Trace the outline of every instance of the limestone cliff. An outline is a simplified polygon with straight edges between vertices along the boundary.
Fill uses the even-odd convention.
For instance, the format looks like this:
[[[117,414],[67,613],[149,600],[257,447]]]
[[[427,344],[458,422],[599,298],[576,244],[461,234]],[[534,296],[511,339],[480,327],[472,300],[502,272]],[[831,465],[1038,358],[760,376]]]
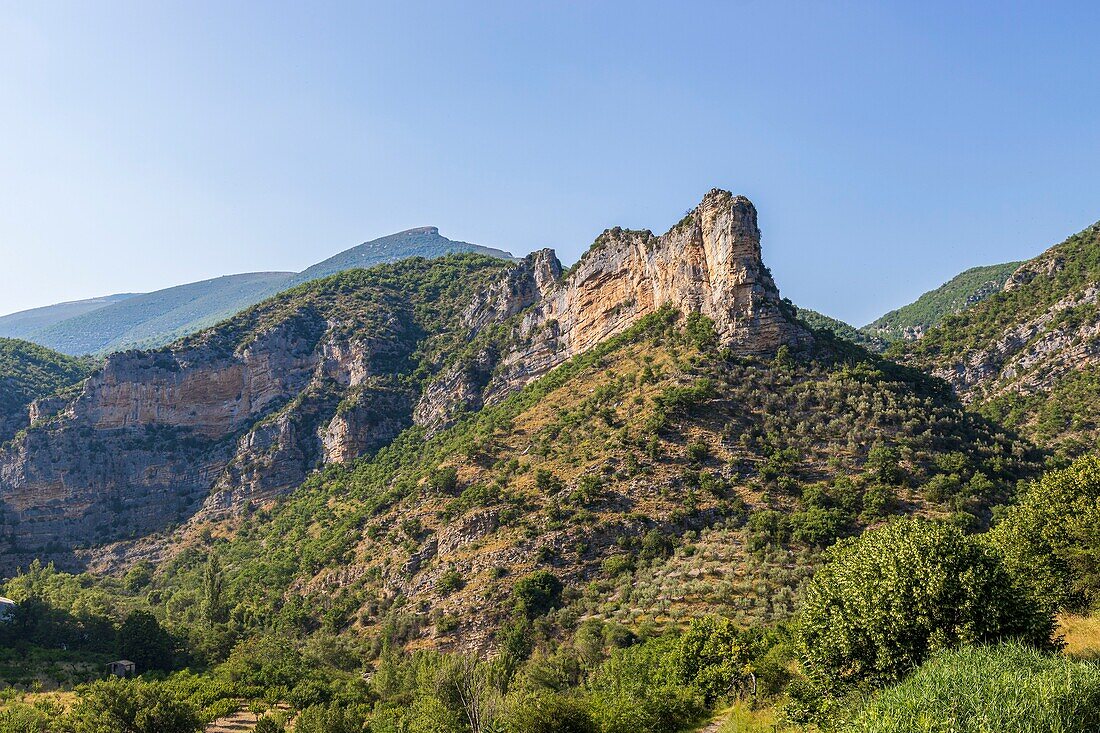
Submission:
[[[499,400],[568,359],[621,332],[645,316],[668,304],[685,312],[699,312],[712,319],[721,342],[738,355],[773,353],[781,346],[800,348],[812,343],[812,335],[792,317],[762,259],[756,210],[748,199],[715,188],[685,218],[662,236],[617,228],[605,231],[564,279],[557,259],[549,249],[534,253],[509,272],[511,301],[497,294],[478,301],[464,317],[472,327],[524,309],[509,325],[511,330],[503,345],[487,346],[469,360],[456,363],[429,387],[415,412],[418,423],[432,427],[443,425],[456,408],[474,409]]]
[[[460,413],[496,401],[665,306],[709,316],[723,345],[738,354],[770,354],[781,346],[808,347],[812,336],[792,318],[763,262],[755,209],[747,199],[716,190],[665,235],[612,229],[605,232],[567,275],[552,250],[537,251],[517,263],[464,254],[433,262],[415,259],[366,271],[352,271],[291,290],[212,329],[157,351],[118,353],[86,381],[75,399],[39,405],[36,425],[0,452],[0,570],[42,555],[68,565],[80,564],[73,548],[137,539],[192,519],[221,517],[291,490],[322,464],[347,462],[381,448],[414,422],[436,431]]]

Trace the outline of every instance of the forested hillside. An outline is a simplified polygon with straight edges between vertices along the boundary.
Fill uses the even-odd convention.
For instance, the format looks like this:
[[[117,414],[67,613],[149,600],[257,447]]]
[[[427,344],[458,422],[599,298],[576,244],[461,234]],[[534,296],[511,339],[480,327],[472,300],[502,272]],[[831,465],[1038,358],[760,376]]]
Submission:
[[[29,425],[28,408],[34,400],[52,395],[59,390],[74,384],[87,375],[92,367],[89,362],[64,355],[25,341],[0,338],[0,442],[8,441],[17,430]]]
[[[1098,298],[1100,291],[1100,225],[1093,225],[1019,267],[1006,282],[1002,291],[968,310],[948,318],[919,341],[897,346],[891,356],[929,371],[951,383],[964,399],[1001,424],[1026,434],[1041,443],[1072,455],[1095,448],[1100,424],[1100,382],[1096,373],[1100,356]]]
[[[922,295],[914,302],[886,314],[860,329],[867,334],[889,341],[920,339],[930,328],[939,324],[947,317],[964,311],[1000,291],[1021,262],[1010,262],[1002,264],[977,267],[966,270],[937,288]]]

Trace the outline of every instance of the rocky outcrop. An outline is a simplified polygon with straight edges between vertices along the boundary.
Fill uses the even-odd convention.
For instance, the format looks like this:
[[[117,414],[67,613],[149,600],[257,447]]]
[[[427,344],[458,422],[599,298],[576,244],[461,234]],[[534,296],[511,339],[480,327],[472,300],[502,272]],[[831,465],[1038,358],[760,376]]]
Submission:
[[[117,542],[133,540],[189,520],[221,518],[295,488],[319,465],[347,462],[385,446],[414,421],[436,431],[462,413],[498,400],[666,305],[709,316],[723,345],[738,354],[768,354],[783,346],[808,346],[812,337],[790,314],[761,258],[756,212],[749,200],[714,189],[684,220],[663,235],[614,229],[606,231],[566,276],[552,250],[540,250],[517,262],[484,260],[464,271],[481,276],[450,290],[447,303],[423,307],[444,290],[425,273],[418,307],[410,301],[409,280],[344,278],[331,289],[290,291],[210,331],[157,351],[118,353],[84,383],[76,399],[39,403],[34,409],[42,420],[0,453],[0,572],[36,555],[68,565],[80,564],[73,548],[112,544],[98,561],[113,568],[125,562],[127,549]],[[408,261],[411,271],[432,265]]]
[[[487,296],[467,317],[471,326],[523,311],[513,322],[506,346],[495,351],[487,348],[470,360],[455,364],[427,389],[416,410],[416,422],[435,430],[459,409],[476,409],[485,403],[500,400],[568,359],[629,328],[640,319],[668,304],[684,312],[699,312],[712,319],[721,342],[738,355],[773,354],[780,346],[805,347],[812,343],[812,335],[790,315],[767,268],[763,265],[756,210],[748,199],[715,188],[682,221],[662,236],[617,228],[605,231],[563,280],[560,265],[550,251],[538,252],[510,272],[510,285]]]
[[[348,337],[349,323],[326,319],[313,308],[290,313],[228,353],[216,340],[186,342],[165,350],[116,354],[85,383],[78,397],[63,404],[53,398],[32,404],[31,419],[51,419],[30,428],[0,454],[0,569],[7,570],[31,558],[45,556],[67,567],[82,563],[70,553],[74,548],[147,535],[195,517],[221,516],[299,486],[310,470],[327,461],[343,462],[386,444],[411,423],[412,399],[407,390],[394,389],[389,371],[393,362],[403,363],[417,342],[395,336],[404,326],[401,318],[391,318],[381,330]]]
[[[933,374],[948,381],[966,402],[993,397],[1008,392],[1027,394],[1048,391],[1067,373],[1100,363],[1100,322],[1094,318],[1063,317],[1068,313],[1094,307],[1100,302],[1100,285],[1093,285],[1076,294],[1068,295],[1040,314],[1013,324],[990,344],[967,351],[949,362],[933,368]],[[1013,276],[1014,287],[1025,285],[1034,278],[1036,265],[1030,263]],[[1038,263],[1038,267],[1045,270],[1050,263]]]

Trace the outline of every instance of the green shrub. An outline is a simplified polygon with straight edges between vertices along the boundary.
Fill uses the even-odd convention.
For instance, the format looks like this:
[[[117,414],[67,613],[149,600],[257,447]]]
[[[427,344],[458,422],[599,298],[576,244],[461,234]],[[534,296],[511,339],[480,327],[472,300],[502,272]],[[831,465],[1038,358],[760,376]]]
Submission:
[[[118,678],[97,682],[78,690],[79,699],[71,714],[75,733],[104,733],[108,731],[126,731],[130,733],[198,733],[204,726],[195,707],[170,690],[165,684],[138,680],[122,680]]]
[[[461,589],[464,585],[464,581],[460,572],[453,568],[449,568],[440,575],[436,583],[436,589],[442,595],[448,595]]]
[[[540,693],[519,696],[509,701],[507,709],[503,717],[503,729],[509,733],[599,733],[583,700],[555,693]]]
[[[1100,667],[1040,652],[1017,643],[999,646],[966,648],[936,655],[902,683],[879,693],[843,731],[847,733],[990,733],[1008,731],[1015,733],[1092,733],[1100,729]]]
[[[804,666],[812,680],[826,689],[841,690],[863,682],[874,684],[892,684],[925,660],[930,654],[962,645],[1016,636],[1038,645],[1050,645],[1054,619],[1015,591],[997,556],[982,543],[951,526],[917,519],[897,520],[854,539],[840,542],[827,553],[828,563],[818,571],[803,596],[799,638]]]
[[[670,636],[615,651],[593,674],[588,684],[589,692],[587,698],[590,710],[602,733],[672,733],[682,730],[698,720],[705,709],[705,700],[697,690],[681,683],[677,665],[679,642]]]
[[[1020,585],[1045,606],[1051,609],[1067,608],[1074,610],[1086,609],[1100,600],[1100,457],[1088,456],[1078,460],[1066,469],[1049,472],[1026,489],[1016,504],[1010,507],[988,536],[1003,555],[1006,567]]]
[[[544,614],[556,607],[560,602],[563,587],[561,581],[549,571],[542,570],[533,573],[517,581],[513,590],[513,597],[516,609],[520,613],[528,618],[534,618]]]

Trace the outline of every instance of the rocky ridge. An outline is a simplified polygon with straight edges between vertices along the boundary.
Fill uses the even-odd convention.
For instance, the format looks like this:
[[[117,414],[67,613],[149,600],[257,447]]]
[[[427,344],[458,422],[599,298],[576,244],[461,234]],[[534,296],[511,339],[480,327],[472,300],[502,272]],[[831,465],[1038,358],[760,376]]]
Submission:
[[[709,316],[721,344],[737,355],[765,354],[812,345],[811,333],[796,321],[763,264],[755,209],[747,199],[714,189],[684,220],[663,235],[614,229],[605,232],[567,275],[552,250],[541,250],[514,264],[468,254],[431,262],[419,260],[338,275],[278,296],[211,330],[156,351],[118,353],[86,381],[75,399],[37,406],[38,423],[0,453],[0,562],[7,568],[43,554],[65,565],[83,564],[73,549],[140,538],[194,518],[206,520],[238,512],[297,487],[312,470],[327,463],[344,463],[382,447],[413,422],[435,431],[463,411],[498,402],[558,365],[604,341],[665,306]],[[421,388],[408,376],[423,373]]]

